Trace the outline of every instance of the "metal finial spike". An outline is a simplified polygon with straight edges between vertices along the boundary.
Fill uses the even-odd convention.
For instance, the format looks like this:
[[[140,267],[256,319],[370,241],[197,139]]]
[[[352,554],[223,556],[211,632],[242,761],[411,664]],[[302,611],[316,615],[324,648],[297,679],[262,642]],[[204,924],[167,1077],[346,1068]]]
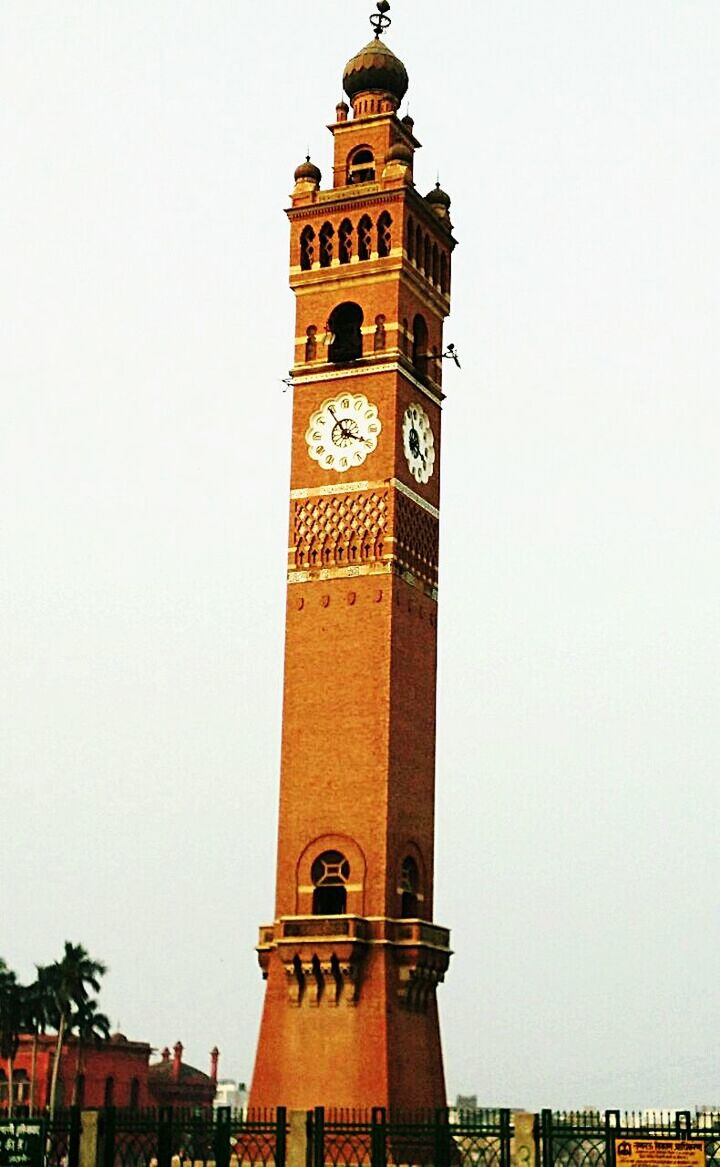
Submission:
[[[376,5],[379,14],[370,16],[370,22],[375,32],[376,39],[380,38],[381,33],[385,31],[393,23],[387,14],[390,8],[389,0],[378,0]]]

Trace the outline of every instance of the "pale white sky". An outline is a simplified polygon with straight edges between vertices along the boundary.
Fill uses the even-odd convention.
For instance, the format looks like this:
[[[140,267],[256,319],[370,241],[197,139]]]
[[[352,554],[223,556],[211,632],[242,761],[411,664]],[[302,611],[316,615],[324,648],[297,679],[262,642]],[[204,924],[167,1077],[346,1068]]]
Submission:
[[[388,42],[409,67],[422,190],[439,177],[452,195],[457,238],[453,313],[445,335],[460,349],[463,371],[447,370],[444,439],[438,767],[437,922],[451,926],[456,954],[440,999],[449,1092],[516,1106],[720,1104],[718,976],[719,530],[720,8],[716,0],[395,0]],[[189,1059],[204,1068],[217,1041],[223,1074],[250,1078],[263,990],[253,951],[257,925],[272,917],[281,688],[290,396],[282,392],[294,333],[283,209],[306,145],[329,176],[332,119],[344,63],[369,37],[370,0],[264,0],[0,0],[0,696],[1,884],[0,953],[26,977],[73,939],[110,965],[101,1003],[129,1036],[161,1045],[183,1039]]]

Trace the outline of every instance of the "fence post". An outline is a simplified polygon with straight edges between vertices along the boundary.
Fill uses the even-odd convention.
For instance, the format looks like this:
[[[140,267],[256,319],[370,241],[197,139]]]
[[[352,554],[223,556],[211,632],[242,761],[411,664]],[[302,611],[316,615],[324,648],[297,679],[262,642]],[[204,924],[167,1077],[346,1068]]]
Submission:
[[[68,1167],[79,1167],[80,1136],[81,1130],[81,1119],[79,1106],[74,1105],[69,1108],[69,1119],[68,1148],[67,1152],[68,1158]]]
[[[516,1167],[538,1167],[538,1129],[537,1116],[531,1112],[515,1111],[511,1116],[511,1112],[507,1110],[507,1132],[504,1136],[505,1125],[503,1118],[504,1111],[500,1112],[501,1140],[505,1137],[508,1141],[510,1149],[510,1157],[509,1162]],[[501,1141],[501,1154],[503,1145]]]
[[[229,1167],[231,1154],[231,1110],[229,1106],[222,1106],[217,1108],[215,1115],[213,1138],[213,1145],[216,1167]]]
[[[690,1111],[677,1111],[675,1116],[676,1136],[680,1139],[688,1139],[692,1137],[692,1117]]]
[[[606,1110],[605,1117],[606,1167],[615,1167],[615,1138],[621,1131],[620,1110]]]
[[[434,1167],[450,1167],[450,1140],[449,1113],[447,1108],[436,1108],[434,1119],[434,1145],[435,1149],[434,1160]]]
[[[171,1167],[171,1163],[173,1148],[172,1144],[173,1132],[173,1108],[169,1106],[160,1107],[158,1122],[158,1167]],[[113,1167],[113,1165],[105,1163],[105,1167]]]
[[[85,1110],[81,1116],[81,1126],[79,1150],[79,1167],[101,1167],[99,1155],[100,1144],[99,1139],[99,1112],[95,1110]]]
[[[276,1167],[285,1167],[287,1150],[287,1109],[283,1106],[279,1106],[276,1112],[276,1138],[275,1161]]]
[[[553,1117],[551,1109],[543,1109],[541,1112],[541,1153],[542,1167],[554,1167],[553,1128]]]
[[[500,1119],[500,1167],[511,1167],[511,1113],[509,1108],[501,1108],[499,1117]]]
[[[315,1107],[313,1114],[313,1163],[314,1167],[325,1167],[325,1120],[324,1107]]]
[[[387,1162],[386,1119],[386,1110],[382,1107],[373,1107],[372,1112],[371,1145],[371,1167],[386,1167]]]
[[[101,1159],[102,1167],[114,1167],[115,1153],[115,1138],[116,1116],[115,1107],[105,1107],[100,1114],[100,1122],[102,1149]]]

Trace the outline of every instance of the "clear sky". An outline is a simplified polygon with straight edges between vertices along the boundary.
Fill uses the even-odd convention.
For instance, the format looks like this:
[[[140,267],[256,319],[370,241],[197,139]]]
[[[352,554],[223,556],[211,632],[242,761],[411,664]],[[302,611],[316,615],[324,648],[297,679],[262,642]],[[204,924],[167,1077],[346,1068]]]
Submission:
[[[415,176],[424,193],[439,176],[451,195],[458,241],[448,339],[459,346],[463,369],[446,369],[441,580],[436,919],[452,927],[455,957],[440,999],[449,1092],[514,1106],[719,1104],[719,605],[720,7],[716,0],[395,0],[388,42],[407,64],[420,151]],[[370,0],[264,0],[3,0],[0,4],[0,952],[25,978],[73,939],[111,966],[100,1001],[127,1035],[161,1046],[180,1039],[201,1068],[217,1042],[223,1075],[250,1078],[263,989],[253,950],[257,926],[272,917],[281,696],[290,398],[284,390],[294,330],[284,206],[306,147],[329,176],[332,118],[345,62],[369,37]]]

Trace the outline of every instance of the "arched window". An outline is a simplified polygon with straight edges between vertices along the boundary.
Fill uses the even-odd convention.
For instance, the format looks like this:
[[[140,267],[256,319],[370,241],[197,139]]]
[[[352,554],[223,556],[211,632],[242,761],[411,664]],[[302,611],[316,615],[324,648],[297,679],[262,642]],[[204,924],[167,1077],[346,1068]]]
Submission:
[[[444,251],[441,256],[440,265],[440,287],[443,294],[447,294],[449,289],[448,270],[448,260],[447,255]]]
[[[140,1095],[140,1083],[138,1078],[132,1078],[130,1086],[130,1097],[129,1101],[130,1109],[135,1110],[139,1109]]]
[[[400,886],[401,890],[401,901],[400,914],[401,918],[417,918],[418,912],[418,896],[420,883],[418,865],[413,856],[406,856],[402,862]]]
[[[74,1093],[74,1104],[81,1108],[84,1106],[85,1100],[85,1087],[86,1081],[84,1073],[78,1073],[75,1078]]]
[[[386,210],[379,216],[377,229],[378,235],[378,253],[379,257],[386,257],[390,255],[392,244],[392,235],[391,230],[392,220],[390,215]]]
[[[360,359],[363,355],[362,332],[363,315],[362,310],[356,303],[346,302],[334,308],[328,323],[328,329],[332,337],[328,353],[329,361],[336,363],[341,363]]]
[[[409,217],[407,228],[407,241],[406,248],[408,260],[412,261],[415,257],[415,228],[413,219]]]
[[[438,285],[440,281],[439,251],[437,245],[438,244],[433,244],[432,255],[432,279],[434,284]]]
[[[375,180],[375,162],[372,150],[366,147],[359,147],[350,156],[348,160],[347,179],[348,184],[356,184]]]
[[[312,863],[311,878],[314,887],[313,898],[313,914],[324,916],[345,914],[347,905],[347,896],[346,885],[350,875],[350,866],[348,861],[340,851],[325,851]]]
[[[311,270],[314,262],[314,247],[315,233],[312,226],[308,225],[303,229],[300,239],[300,258],[301,270],[306,271]]]
[[[317,353],[317,328],[314,324],[307,328],[306,333],[305,360],[308,362],[315,360]]]
[[[369,216],[365,215],[360,220],[358,226],[358,255],[360,260],[366,260],[370,259],[372,251],[372,221]]]
[[[424,239],[424,245],[423,268],[425,275],[429,277],[431,276],[431,243],[430,238],[427,234]]]
[[[374,351],[383,351],[386,346],[386,340],[385,317],[382,313],[375,317],[376,328],[374,338]]]
[[[115,1081],[114,1076],[108,1076],[105,1081],[104,1092],[104,1107],[110,1107],[114,1105]]]
[[[412,358],[413,364],[418,372],[424,375],[427,369],[428,347],[428,331],[426,323],[423,317],[419,314],[415,316],[413,323],[413,343]]]
[[[320,231],[320,266],[325,269],[331,265],[333,254],[333,243],[334,229],[331,223],[327,222],[322,227]]]
[[[341,264],[346,264],[351,261],[353,253],[353,225],[349,219],[344,219],[340,225],[339,230],[339,259]]]
[[[418,224],[416,228],[415,237],[415,259],[418,267],[422,267],[423,255],[423,237],[421,228]]]

